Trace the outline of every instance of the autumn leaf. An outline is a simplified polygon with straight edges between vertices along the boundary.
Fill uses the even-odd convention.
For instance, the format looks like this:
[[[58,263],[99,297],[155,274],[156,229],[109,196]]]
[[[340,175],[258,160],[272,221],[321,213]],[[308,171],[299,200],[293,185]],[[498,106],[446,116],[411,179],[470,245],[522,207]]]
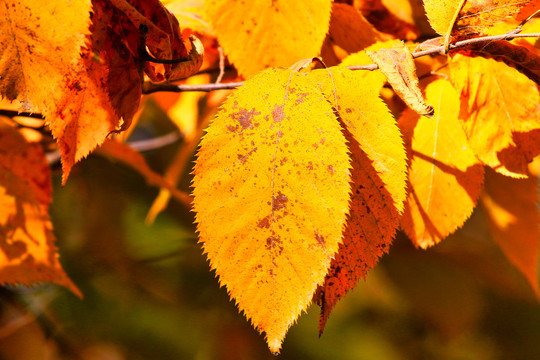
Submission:
[[[451,79],[459,94],[461,101],[459,117],[468,139],[469,145],[477,157],[484,163],[503,175],[515,177],[526,177],[527,165],[540,151],[540,147],[537,134],[540,130],[540,95],[538,86],[523,74],[501,62],[490,59],[457,55],[450,64]]]
[[[64,286],[79,296],[83,296],[67,276],[60,265],[54,244],[55,240],[48,212],[52,191],[50,170],[40,145],[36,143],[28,143],[15,129],[3,127],[0,131],[0,262],[0,284],[19,284],[30,285],[38,282],[49,281]]]
[[[200,239],[212,267],[240,309],[258,330],[265,332],[268,344],[272,352],[278,352],[287,330],[309,304],[318,285],[323,282],[331,260],[337,250],[348,210],[349,192],[349,160],[345,140],[331,106],[304,75],[292,70],[266,70],[250,79],[227,100],[202,140],[194,172],[194,207]]]
[[[419,34],[418,29],[412,24],[402,20],[391,12],[392,9],[388,7],[389,3],[385,1],[377,0],[355,0],[355,6],[359,9],[369,22],[373,24],[379,31],[390,34],[400,39],[413,40],[417,38]]]
[[[268,1],[264,0],[249,1],[235,0],[210,0],[205,2],[205,14],[217,35],[218,40],[230,60],[243,76],[247,77],[269,67],[288,67],[302,59],[318,56],[322,44],[329,27],[331,0]]]
[[[399,124],[405,137],[408,149],[410,162],[409,173],[409,192],[401,222],[402,227],[414,244],[424,249],[436,244],[460,227],[470,217],[482,189],[483,179],[483,168],[469,148],[467,138],[458,121],[459,107],[459,99],[452,85],[446,80],[438,80],[427,86],[426,99],[435,106],[435,115],[431,118],[419,116],[410,110],[405,111],[399,120]]]
[[[85,0],[73,0],[68,7],[64,1],[16,0],[4,0],[0,6],[0,46],[3,50],[0,54],[0,97],[5,97],[10,100],[20,100],[24,110],[41,111],[48,106],[50,95],[62,80],[64,73],[73,66],[75,60],[78,56],[88,30],[90,4]]]
[[[177,18],[183,30],[188,29],[195,32],[209,36],[215,37],[214,33],[206,19],[204,17],[204,0],[162,0],[163,5]]]
[[[520,13],[521,10],[537,0],[523,0],[519,1],[509,0],[491,0],[487,1],[483,0],[424,0],[424,4],[427,16],[431,25],[436,32],[444,36],[450,30],[452,35],[460,38],[472,35],[480,34],[484,34],[488,28],[502,22],[513,22],[517,24],[525,17],[525,13]],[[530,15],[534,12],[531,8],[526,14]]]
[[[513,44],[507,41],[492,41],[488,43],[481,43],[468,45],[464,53],[468,56],[480,56],[486,58],[491,58],[503,62],[519,71],[540,86],[540,49],[536,48],[527,41],[523,39],[516,39]]]
[[[366,54],[379,66],[379,70],[385,75],[394,90],[409,107],[421,115],[429,116],[433,114],[433,107],[425,103],[418,84],[419,82],[411,52],[403,42],[397,42],[389,49],[382,49],[376,52],[366,51]]]
[[[322,49],[326,47],[326,51],[333,53],[333,57],[337,58],[341,58],[345,55],[358,52],[382,39],[381,35],[363,16],[360,12],[350,5],[338,3],[333,3],[329,31]],[[323,57],[327,66],[329,65],[324,56]],[[331,54],[327,54],[326,57],[332,56]],[[333,61],[336,64],[340,61]],[[325,50],[321,50],[323,55]]]
[[[481,200],[486,212],[489,228],[494,241],[498,244],[510,263],[516,267],[526,278],[538,298],[540,295],[538,280],[538,262],[540,246],[540,240],[538,204],[538,177],[532,175],[525,179],[513,179],[491,171],[486,172],[485,191],[482,195]]]
[[[393,117],[379,95],[379,85],[371,83],[370,78],[358,78],[354,72],[341,67],[324,70],[315,70],[308,76],[321,87],[327,99],[333,106],[346,129],[345,133],[352,159],[352,185],[351,208],[343,234],[343,240],[326,276],[324,284],[319,287],[315,299],[321,307],[321,314],[319,322],[319,333],[321,334],[331,311],[339,299],[354,287],[360,278],[365,277],[368,271],[375,266],[381,256],[388,251],[394,234],[399,224],[399,214],[403,209],[403,204],[406,197],[406,156],[400,131]]]

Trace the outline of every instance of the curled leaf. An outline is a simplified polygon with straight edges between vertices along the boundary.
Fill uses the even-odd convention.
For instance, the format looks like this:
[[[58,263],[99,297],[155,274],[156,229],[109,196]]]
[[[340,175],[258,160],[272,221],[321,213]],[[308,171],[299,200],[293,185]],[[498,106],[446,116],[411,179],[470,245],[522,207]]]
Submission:
[[[379,67],[382,73],[387,77],[388,81],[394,90],[409,107],[419,114],[429,116],[433,115],[433,107],[425,103],[424,99],[418,85],[419,82],[416,74],[416,70],[411,52],[403,42],[398,42],[393,45],[391,49],[383,49],[374,52],[368,51],[366,53]]]

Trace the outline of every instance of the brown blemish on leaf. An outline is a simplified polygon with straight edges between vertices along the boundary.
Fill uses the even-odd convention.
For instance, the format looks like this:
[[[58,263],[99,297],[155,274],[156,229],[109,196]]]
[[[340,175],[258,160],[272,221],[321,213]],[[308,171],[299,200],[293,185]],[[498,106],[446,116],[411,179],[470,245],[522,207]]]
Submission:
[[[325,240],[323,236],[317,232],[315,232],[315,237],[318,242],[321,246],[325,246]]]
[[[347,113],[351,113],[354,111],[350,108],[346,108],[345,111]]]
[[[268,250],[273,249],[279,245],[282,244],[282,241],[278,238],[276,236],[272,235],[273,236],[268,237],[266,241],[266,247]]]
[[[237,112],[238,113],[231,114],[231,118],[237,120],[244,130],[248,128],[253,129],[253,126],[252,121],[254,117],[254,116],[262,114],[259,112],[255,111],[255,107],[250,110],[242,109]]]
[[[333,175],[335,173],[335,169],[334,169],[333,165],[328,165],[328,169],[331,174]]]
[[[238,154],[237,156],[241,163],[244,164],[245,164],[248,158],[251,154],[257,150],[257,147],[254,148],[244,155]]]
[[[297,105],[302,103],[306,100],[304,99],[310,94],[306,93],[303,93],[299,94],[296,100],[296,103]]]
[[[284,117],[284,105],[275,105],[273,112],[272,110],[272,115],[274,123],[277,123],[282,121]]]
[[[314,169],[313,164],[311,161],[309,161],[307,167],[309,170],[313,170]]]
[[[258,222],[257,227],[262,228],[269,228],[270,226],[270,216],[266,216]]]
[[[290,200],[285,195],[280,192],[278,192],[278,195],[272,197],[272,211],[280,210],[281,209],[285,208],[285,204]]]

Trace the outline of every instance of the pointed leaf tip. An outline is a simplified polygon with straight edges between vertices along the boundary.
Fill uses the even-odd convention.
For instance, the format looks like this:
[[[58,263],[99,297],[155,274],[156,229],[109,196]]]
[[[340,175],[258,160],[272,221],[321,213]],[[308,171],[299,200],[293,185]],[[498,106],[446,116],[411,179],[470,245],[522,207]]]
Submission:
[[[344,136],[330,104],[305,76],[290,70],[271,69],[254,76],[228,98],[209,128],[201,143],[194,172],[194,207],[200,239],[212,267],[240,309],[260,332],[265,332],[270,351],[277,352],[288,329],[309,304],[318,285],[323,282],[332,258],[337,251],[349,205],[350,181],[350,161]]]

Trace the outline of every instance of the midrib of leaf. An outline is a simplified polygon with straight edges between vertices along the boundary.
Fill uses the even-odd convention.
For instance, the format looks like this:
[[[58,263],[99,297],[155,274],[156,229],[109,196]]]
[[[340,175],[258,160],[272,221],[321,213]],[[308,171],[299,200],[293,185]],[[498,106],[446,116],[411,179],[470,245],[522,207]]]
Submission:
[[[504,104],[504,109],[507,116],[508,120],[510,124],[510,130],[514,129],[514,126],[512,118],[509,112],[508,113],[508,108],[503,93],[502,93],[500,85],[496,76],[496,74],[495,73],[493,77],[495,84],[496,82],[496,88],[498,93],[502,100],[503,106]],[[512,141],[511,141],[512,143],[514,142]]]
[[[11,18],[8,4],[5,2],[7,17],[7,18],[9,25],[10,32],[14,42],[17,53],[16,55],[21,69],[21,73],[23,74],[23,78],[24,86],[25,90],[28,90],[28,85],[27,77],[23,64],[22,59],[21,52],[19,48],[19,41],[17,41],[17,38],[15,32],[13,28],[13,23]],[[27,103],[27,98],[29,97],[25,94],[26,98],[24,102],[26,106]]]

